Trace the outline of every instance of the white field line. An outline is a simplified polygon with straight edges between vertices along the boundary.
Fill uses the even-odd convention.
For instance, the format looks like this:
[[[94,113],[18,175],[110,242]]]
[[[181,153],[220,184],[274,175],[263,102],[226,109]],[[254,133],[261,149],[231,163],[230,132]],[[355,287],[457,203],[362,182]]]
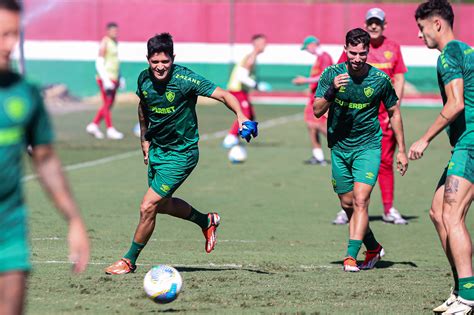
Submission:
[[[52,236],[54,237],[44,237],[32,238],[31,241],[66,241],[66,239],[64,238],[56,237]],[[256,243],[259,241],[253,240],[238,240],[240,239],[234,240],[225,239],[223,240],[219,239],[219,243]],[[151,239],[148,241],[155,242],[177,242],[176,238],[175,240],[167,239]],[[196,240],[186,240],[186,242],[202,242],[202,240],[194,239]]]
[[[111,162],[128,158],[137,155],[141,150],[134,150],[104,158],[70,165],[63,167],[63,171],[70,171],[92,167],[93,167]],[[303,119],[303,113],[293,114],[294,115],[285,116],[274,119],[272,119],[259,123],[259,129],[265,129],[280,125],[291,122],[297,121]],[[223,138],[227,133],[227,129],[216,132],[207,134],[200,136],[200,142],[216,139]],[[24,183],[37,178],[37,174],[33,174],[22,177],[22,180]]]

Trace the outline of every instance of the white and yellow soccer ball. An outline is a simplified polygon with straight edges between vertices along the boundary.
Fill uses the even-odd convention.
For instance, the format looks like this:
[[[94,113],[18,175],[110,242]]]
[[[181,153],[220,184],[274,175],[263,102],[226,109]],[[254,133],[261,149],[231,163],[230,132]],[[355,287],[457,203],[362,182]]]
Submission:
[[[231,163],[242,163],[246,161],[247,159],[247,152],[244,146],[239,145],[235,145],[229,150],[228,154],[228,158]]]
[[[178,296],[181,290],[183,283],[180,273],[173,267],[166,265],[158,265],[152,267],[147,273],[144,278],[144,289],[148,297],[155,302],[161,304],[169,303],[175,300]]]

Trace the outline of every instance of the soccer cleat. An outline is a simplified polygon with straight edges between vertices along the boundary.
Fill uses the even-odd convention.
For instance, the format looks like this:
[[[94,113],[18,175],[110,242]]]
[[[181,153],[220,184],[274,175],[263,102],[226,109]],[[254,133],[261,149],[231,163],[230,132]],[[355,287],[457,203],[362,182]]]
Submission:
[[[109,275],[119,275],[131,273],[135,272],[136,268],[136,265],[131,264],[130,260],[126,258],[122,258],[105,269],[105,273]]]
[[[360,270],[358,266],[357,265],[357,261],[353,257],[349,256],[345,258],[344,257],[343,266],[343,270],[346,272],[359,272]]]
[[[222,145],[225,149],[229,149],[233,147],[234,146],[239,144],[239,138],[236,136],[232,134],[228,134],[224,139],[222,143]]]
[[[106,134],[108,139],[119,140],[123,139],[124,137],[123,133],[122,133],[118,131],[113,127],[108,127],[107,130]]]
[[[328,164],[326,160],[320,160],[316,159],[314,156],[302,162],[305,164],[310,165],[316,165],[327,166],[327,164]]]
[[[365,258],[364,262],[358,267],[362,270],[366,270],[373,269],[376,263],[381,260],[381,258],[386,254],[383,248],[379,243],[379,247],[375,250],[367,250],[365,253]]]
[[[452,287],[450,295],[447,300],[446,300],[440,305],[433,309],[433,312],[439,314],[440,314],[446,311],[457,299],[457,295],[454,294],[453,288]]]
[[[348,223],[348,218],[346,212],[344,210],[340,210],[337,214],[336,218],[332,222],[332,224],[339,225],[344,225]]]
[[[94,123],[89,123],[86,127],[86,132],[93,136],[97,139],[102,139],[104,138],[104,134],[101,131],[98,125]]]
[[[468,302],[472,302],[474,303],[474,301],[469,301],[462,299],[458,297],[449,307],[446,311],[441,314],[446,315],[470,315],[474,314],[474,304],[471,304]]]
[[[408,221],[404,219],[398,210],[392,207],[392,209],[391,207],[388,214],[383,213],[382,220],[387,223],[397,224],[404,225],[408,224]]]
[[[206,252],[209,253],[213,250],[217,242],[217,235],[216,230],[220,223],[220,218],[218,214],[216,213],[208,213],[208,218],[210,223],[208,228],[202,230],[206,240],[205,247]]]

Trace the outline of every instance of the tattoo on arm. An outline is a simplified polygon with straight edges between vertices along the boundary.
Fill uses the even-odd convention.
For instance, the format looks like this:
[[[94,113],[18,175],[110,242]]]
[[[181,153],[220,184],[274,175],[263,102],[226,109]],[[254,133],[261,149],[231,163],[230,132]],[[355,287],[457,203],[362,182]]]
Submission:
[[[446,180],[444,196],[445,202],[451,205],[455,203],[456,199],[456,195],[459,189],[459,180],[451,176],[448,176]]]

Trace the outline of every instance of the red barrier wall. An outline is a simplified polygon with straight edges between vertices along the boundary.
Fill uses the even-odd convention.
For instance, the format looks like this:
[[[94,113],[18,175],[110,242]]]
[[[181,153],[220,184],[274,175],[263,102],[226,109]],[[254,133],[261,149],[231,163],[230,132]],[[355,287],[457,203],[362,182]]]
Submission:
[[[231,39],[231,7],[229,3],[221,2],[197,2],[150,0],[91,0],[73,1],[51,0],[25,0],[26,38],[37,40],[98,40],[102,35],[106,22],[115,21],[120,25],[120,41],[144,41],[156,33],[167,31],[173,35],[176,41],[191,42],[228,43]],[[271,43],[298,43],[307,35],[311,33],[320,38],[323,43],[340,43],[349,29],[363,25],[365,13],[371,7],[377,6],[386,11],[388,26],[385,34],[405,45],[423,45],[417,37],[417,27],[413,17],[417,4],[364,4],[320,3],[316,4],[298,3],[274,3],[270,1],[266,3],[256,2],[235,3],[235,42],[246,43],[253,33],[266,33]],[[459,4],[454,6],[455,12],[455,31],[458,38],[472,45],[474,41],[474,5]]]

